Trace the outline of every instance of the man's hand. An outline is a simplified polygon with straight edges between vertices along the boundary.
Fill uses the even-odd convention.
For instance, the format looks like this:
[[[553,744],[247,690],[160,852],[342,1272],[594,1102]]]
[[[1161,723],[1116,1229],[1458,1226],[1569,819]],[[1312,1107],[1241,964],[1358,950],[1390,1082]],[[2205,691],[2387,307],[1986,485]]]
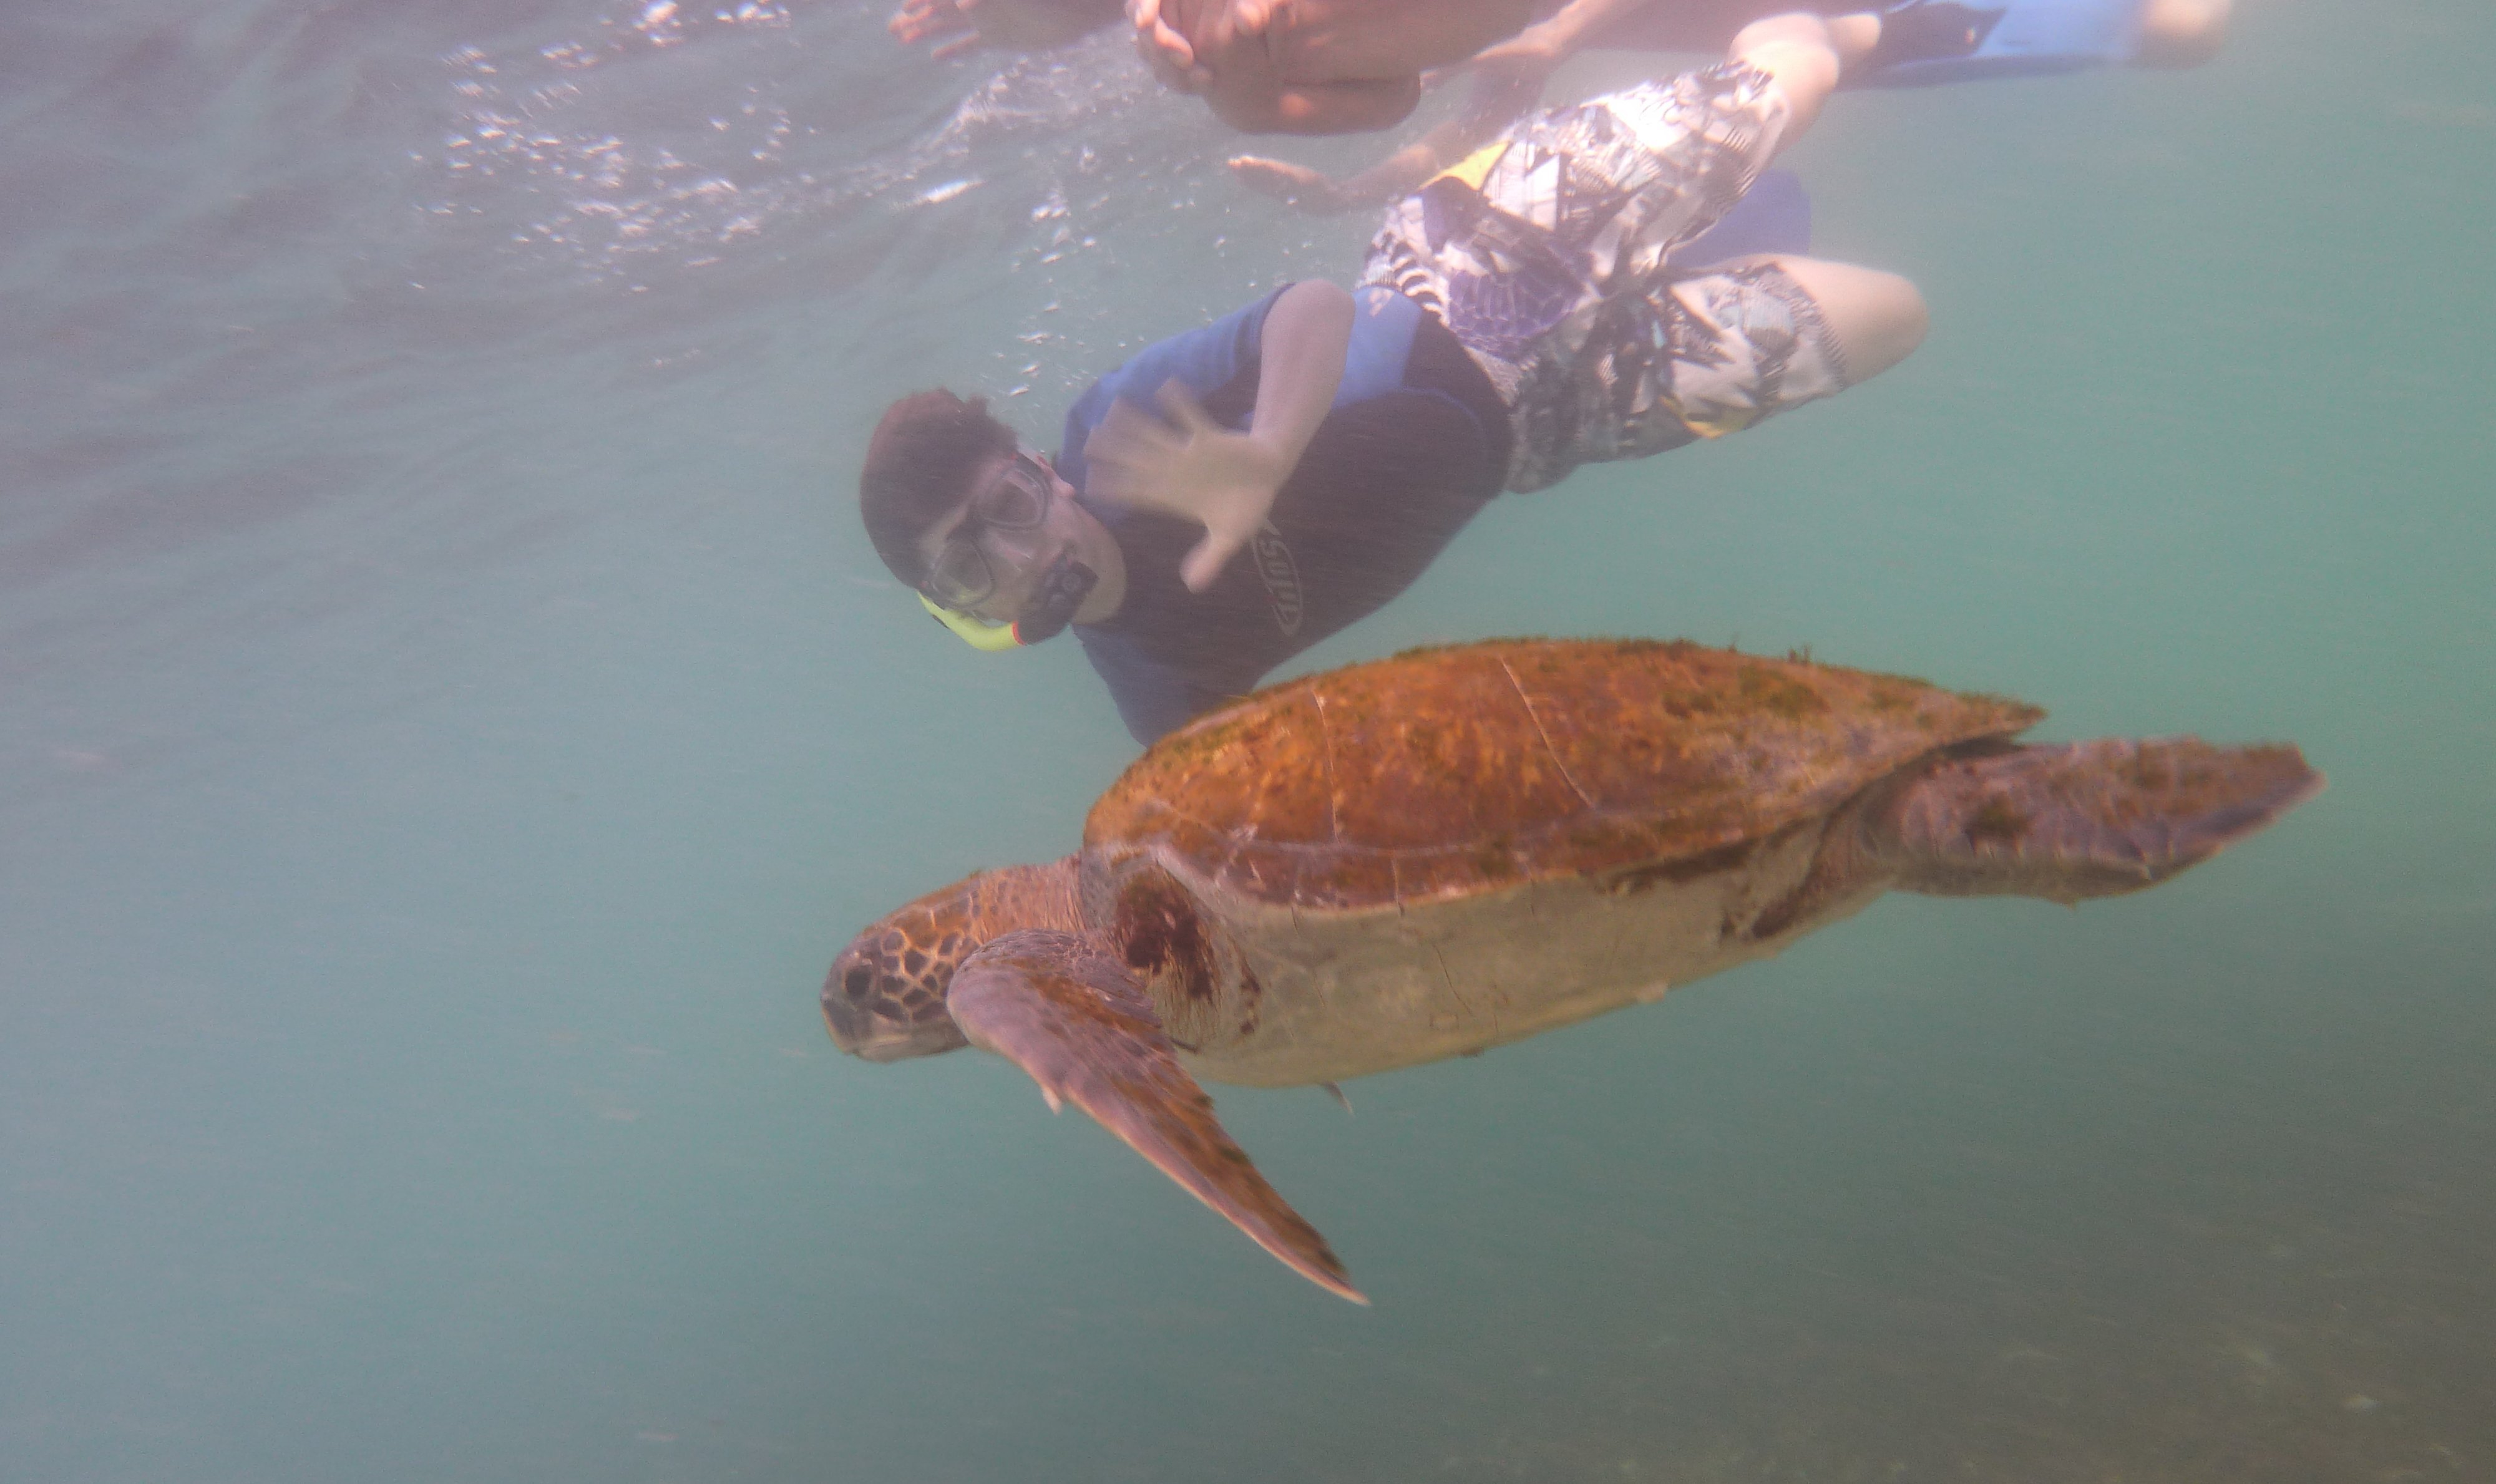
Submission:
[[[1462,66],[1480,73],[1511,74],[1539,91],[1550,73],[1572,56],[1578,47],[1575,37],[1549,21],[1528,26],[1508,40],[1482,49]]]
[[[904,0],[887,23],[892,35],[907,46],[934,40],[929,55],[940,60],[978,48],[985,44],[973,14],[980,0]]]
[[[1303,166],[1263,156],[1239,155],[1227,161],[1229,170],[1242,184],[1312,215],[1331,215],[1353,207],[1359,202],[1328,176]]]
[[[1135,47],[1161,83],[1181,93],[1200,93],[1212,82],[1212,72],[1199,63],[1193,46],[1164,17],[1162,0],[1127,0],[1127,15],[1135,32]]]
[[[1170,380],[1154,393],[1161,418],[1119,400],[1087,439],[1085,492],[1130,508],[1160,510],[1203,524],[1206,534],[1181,563],[1181,578],[1191,592],[1204,592],[1264,525],[1295,460],[1253,434],[1230,431],[1214,421],[1180,384]]]

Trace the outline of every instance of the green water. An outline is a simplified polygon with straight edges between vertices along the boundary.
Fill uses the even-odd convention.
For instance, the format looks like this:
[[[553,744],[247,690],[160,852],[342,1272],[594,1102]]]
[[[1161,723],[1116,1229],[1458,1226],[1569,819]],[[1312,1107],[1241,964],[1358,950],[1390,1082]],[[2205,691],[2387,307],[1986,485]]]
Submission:
[[[1894,373],[1752,433],[1497,503],[1403,601],[1306,658],[1316,667],[1431,640],[1510,633],[1677,634],[2016,694],[2049,707],[2046,737],[2172,733],[2299,742],[2332,785],[2266,836],[2159,891],[2085,908],[1897,897],[1773,960],[1491,1055],[1312,1092],[1216,1090],[1225,1122],[1377,1301],[1357,1311],[1288,1274],[1080,1117],[1049,1118],[1025,1077],[979,1053],[875,1067],[837,1055],[814,1009],[825,965],[862,921],[970,868],[1056,855],[1134,749],[1071,644],[992,661],[962,650],[882,575],[845,499],[875,412],[917,386],[983,386],[1037,442],[1119,349],[1200,322],[1292,275],[1352,272],[1366,227],[1280,220],[1205,169],[1224,141],[1179,107],[1075,125],[1124,142],[1084,166],[1058,140],[975,158],[958,198],[775,199],[757,249],[589,270],[499,246],[533,205],[443,175],[460,41],[503,60],[596,28],[592,8],[465,14],[108,8],[27,32],[8,233],[10,489],[0,561],[0,1479],[32,1481],[857,1480],[2461,1481],[2496,1477],[2496,14],[2479,0],[2252,4],[2213,68],[1841,99],[1793,158],[1816,199],[1820,253],[1911,273],[1934,307],[1931,340]],[[628,140],[764,100],[834,160],[900,150],[984,73],[890,63],[870,16],[826,8],[751,55],[702,38],[610,70]],[[1081,242],[1050,263],[1024,187],[1056,170]]]

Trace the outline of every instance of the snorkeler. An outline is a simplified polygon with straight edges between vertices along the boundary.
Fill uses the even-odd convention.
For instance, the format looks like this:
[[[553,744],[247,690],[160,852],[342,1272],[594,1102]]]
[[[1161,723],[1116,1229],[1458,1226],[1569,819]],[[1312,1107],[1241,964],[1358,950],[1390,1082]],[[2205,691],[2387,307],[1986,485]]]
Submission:
[[[1399,123],[1418,104],[1424,71],[1466,65],[1477,78],[1460,115],[1381,164],[1340,184],[1302,167],[1249,155],[1231,163],[1249,185],[1321,212],[1389,201],[1491,138],[1534,106],[1550,72],[1581,48],[1594,47],[1717,53],[1746,22],[1782,10],[1880,13],[1885,31],[1875,51],[1849,74],[1847,86],[1907,86],[2067,71],[2106,64],[2186,68],[2211,59],[2223,43],[2231,0],[902,0],[889,26],[906,44],[928,43],[939,59],[989,46],[1026,52],[1068,44],[1125,15],[1140,54],[1168,86],[1202,96],[1216,114],[1242,132],[1319,134],[1376,131]]]
[[[1147,741],[1254,686],[1272,667],[1382,606],[1408,587],[1492,497],[1552,486],[1581,463],[1635,458],[1737,430],[1876,375],[1913,352],[1926,326],[1922,298],[1904,277],[1790,254],[1751,255],[1686,269],[1670,260],[1733,209],[1776,152],[1802,133],[1874,27],[1793,14],[1746,26],[1722,64],[1535,115],[1390,210],[1369,252],[1359,289],[1298,281],[1207,326],[1153,345],[1094,385],[1071,408],[1054,460],[1031,451],[979,401],[931,390],[895,402],[877,425],[859,479],[861,519],[880,557],[945,626],[983,650],[1040,642],[1072,627],[1138,739]]]
[[[2106,64],[2183,69],[2211,60],[2222,46],[2231,0],[1998,0],[1971,5],[1952,0],[1907,0],[1869,8],[1882,29],[1868,55],[1848,70],[1846,87],[1899,87],[2071,72]],[[1472,91],[1457,114],[1372,167],[1340,180],[1298,164],[1254,155],[1235,156],[1228,165],[1242,182],[1312,214],[1324,214],[1393,201],[1487,141],[1535,106],[1551,72],[1586,47],[1711,52],[1762,8],[1759,0],[1570,0],[1515,36],[1472,57]],[[1865,9],[1858,0],[1823,0],[1809,6],[1825,14]],[[1158,70],[1168,81],[1175,64],[1167,60]]]

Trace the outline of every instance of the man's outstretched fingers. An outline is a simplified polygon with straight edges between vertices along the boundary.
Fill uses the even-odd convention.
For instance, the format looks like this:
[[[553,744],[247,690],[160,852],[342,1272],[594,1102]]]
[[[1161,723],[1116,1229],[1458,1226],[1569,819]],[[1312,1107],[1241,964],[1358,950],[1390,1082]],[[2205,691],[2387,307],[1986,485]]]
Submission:
[[[1166,459],[1175,439],[1153,416],[1118,399],[1086,440],[1085,456],[1091,472],[1086,483],[1087,492],[1125,506],[1154,505],[1148,470],[1156,459]]]
[[[1208,529],[1207,535],[1191,550],[1181,566],[1182,581],[1191,592],[1202,593],[1211,586],[1231,558],[1237,553],[1240,543],[1221,538]]]
[[[1207,590],[1253,534],[1253,529],[1240,529],[1239,513],[1226,501],[1207,505],[1193,511],[1205,524],[1206,534],[1182,561],[1180,572],[1183,583],[1194,593]],[[1155,391],[1155,400],[1165,417],[1184,431],[1176,441],[1188,445],[1201,438],[1227,432],[1206,413],[1183,385],[1174,379],[1164,382]]]
[[[1155,402],[1164,414],[1191,438],[1201,433],[1219,430],[1220,426],[1205,413],[1184,384],[1174,378],[1166,380],[1154,390]]]

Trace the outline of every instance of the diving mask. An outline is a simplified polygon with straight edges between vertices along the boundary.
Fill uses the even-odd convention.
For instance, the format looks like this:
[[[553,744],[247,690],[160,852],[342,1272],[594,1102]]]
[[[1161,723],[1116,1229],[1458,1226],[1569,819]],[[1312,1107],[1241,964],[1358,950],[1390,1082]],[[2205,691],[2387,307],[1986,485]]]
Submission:
[[[965,612],[994,594],[1001,568],[1019,567],[1033,556],[1032,546],[1045,525],[1054,499],[1054,477],[1046,465],[1029,451],[1017,449],[969,501],[963,516],[939,550],[921,585],[939,604]]]

